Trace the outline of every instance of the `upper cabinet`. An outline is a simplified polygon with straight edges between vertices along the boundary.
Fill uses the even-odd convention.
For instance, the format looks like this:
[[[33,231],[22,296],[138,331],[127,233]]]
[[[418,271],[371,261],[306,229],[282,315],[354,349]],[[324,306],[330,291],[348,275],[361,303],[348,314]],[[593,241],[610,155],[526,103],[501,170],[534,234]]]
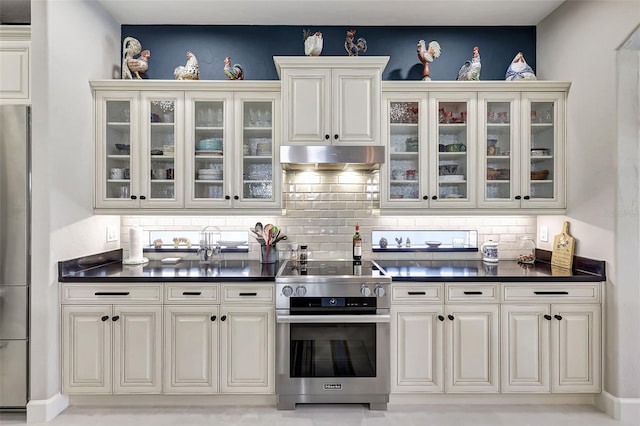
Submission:
[[[229,208],[258,209],[278,209],[281,202],[281,171],[279,160],[280,83],[267,82],[228,82],[114,81],[92,82],[95,99],[96,160],[95,207],[102,212],[117,212],[142,209],[149,211],[183,209],[190,212],[201,210],[226,212]]]
[[[529,82],[384,82],[383,87],[383,142],[387,147],[387,162],[381,166],[381,208],[397,212],[413,208],[442,213],[442,209],[473,212],[502,212],[506,210],[533,211],[541,213],[559,213],[566,208],[565,183],[565,106],[569,83],[536,81]]]
[[[382,73],[388,61],[389,57],[279,57],[275,56],[274,60],[282,82],[284,144],[342,144],[346,145],[369,144],[380,144],[381,79]]]
[[[30,104],[30,62],[31,28],[29,25],[0,25],[0,104]]]

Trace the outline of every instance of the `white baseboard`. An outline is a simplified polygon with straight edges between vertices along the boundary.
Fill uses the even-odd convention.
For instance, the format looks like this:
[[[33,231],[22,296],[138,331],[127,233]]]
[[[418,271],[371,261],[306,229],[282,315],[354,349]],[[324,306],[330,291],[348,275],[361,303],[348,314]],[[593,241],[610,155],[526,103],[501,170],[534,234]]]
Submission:
[[[640,422],[640,398],[618,398],[605,391],[604,390],[596,400],[596,405],[599,409],[615,419],[620,421],[622,425],[630,425],[637,426]]]
[[[27,405],[27,423],[36,423],[49,422],[69,406],[69,397],[60,393],[58,393],[46,400],[30,400]]]

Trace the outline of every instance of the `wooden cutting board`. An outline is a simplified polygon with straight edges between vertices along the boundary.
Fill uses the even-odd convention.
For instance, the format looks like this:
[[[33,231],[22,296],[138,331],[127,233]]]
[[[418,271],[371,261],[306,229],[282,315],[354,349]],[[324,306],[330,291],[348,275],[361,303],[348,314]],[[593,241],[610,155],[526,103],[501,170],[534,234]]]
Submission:
[[[564,221],[562,232],[554,237],[553,247],[551,259],[551,264],[553,265],[571,270],[575,245],[575,240],[569,233],[569,221]]]

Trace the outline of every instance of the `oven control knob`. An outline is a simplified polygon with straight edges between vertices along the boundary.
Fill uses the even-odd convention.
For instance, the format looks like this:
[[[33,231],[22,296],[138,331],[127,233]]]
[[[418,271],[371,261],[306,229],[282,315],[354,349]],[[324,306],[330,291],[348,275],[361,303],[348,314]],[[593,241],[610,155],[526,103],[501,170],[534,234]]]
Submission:
[[[385,290],[381,285],[380,287],[379,285],[375,287],[375,294],[379,297],[381,297],[385,295]]]
[[[366,297],[371,295],[371,290],[368,286],[364,285],[363,284],[360,291],[362,295]]]
[[[287,285],[282,288],[282,294],[286,297],[290,297],[293,293],[293,289],[291,286]]]
[[[300,297],[305,296],[306,292],[307,292],[306,288],[302,286],[298,286],[295,292],[297,294],[295,295]]]

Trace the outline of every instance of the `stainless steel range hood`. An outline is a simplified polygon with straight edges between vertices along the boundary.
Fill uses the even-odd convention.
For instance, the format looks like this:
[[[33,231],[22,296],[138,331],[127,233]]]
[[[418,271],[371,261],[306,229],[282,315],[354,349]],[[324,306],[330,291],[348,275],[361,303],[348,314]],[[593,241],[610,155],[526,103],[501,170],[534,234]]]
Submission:
[[[331,171],[354,170],[377,170],[381,164],[385,162],[385,147],[372,145],[362,146],[319,146],[298,145],[294,146],[280,146],[280,162],[285,170],[327,170]]]

